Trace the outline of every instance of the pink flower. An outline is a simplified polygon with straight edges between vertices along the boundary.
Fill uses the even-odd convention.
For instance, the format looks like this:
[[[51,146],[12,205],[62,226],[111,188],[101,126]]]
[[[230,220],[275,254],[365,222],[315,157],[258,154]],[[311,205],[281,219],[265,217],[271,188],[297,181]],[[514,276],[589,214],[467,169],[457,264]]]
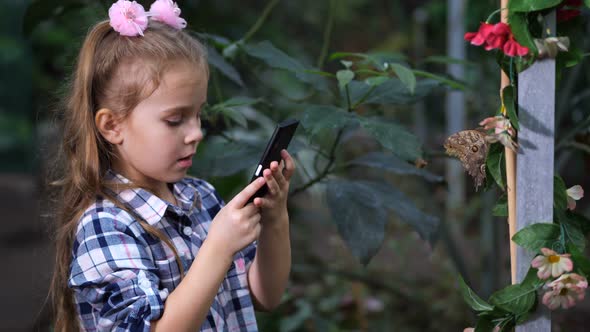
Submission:
[[[503,117],[505,116],[498,115],[498,116],[486,118],[479,123],[479,125],[484,127],[485,131],[486,130],[494,129],[496,135],[502,133],[506,131],[512,136],[514,136],[514,131],[508,118]]]
[[[147,28],[148,22],[148,18],[143,7],[135,1],[119,0],[111,6],[109,10],[110,25],[112,26],[114,30],[125,36],[132,36],[143,35],[143,31]]]
[[[475,330],[476,329],[472,327],[468,327],[463,330],[463,332],[474,332]],[[496,326],[493,330],[493,332],[498,332],[500,331],[500,327],[498,326]]]
[[[584,195],[584,193],[583,189],[580,185],[576,185],[566,190],[567,195],[567,199],[568,209],[570,210],[574,210],[576,206],[576,201],[581,199]]]
[[[582,301],[585,296],[585,291],[588,286],[587,279],[577,274],[571,273],[573,274],[563,274],[561,277],[546,285],[550,290],[545,293],[542,300],[543,303],[552,310],[556,309],[561,306],[562,308],[567,309],[575,305],[576,301]]]
[[[483,126],[485,130],[494,129],[494,133],[486,136],[487,142],[491,143],[500,142],[500,143],[516,152],[518,148],[518,144],[511,138],[515,136],[515,133],[508,118],[504,118],[506,117],[500,115],[493,117],[489,117],[481,121],[479,125]]]
[[[586,278],[582,276],[575,273],[571,273],[567,274],[563,274],[557,279],[548,284],[548,286],[554,288],[559,286],[560,287],[574,288],[580,291],[584,291],[588,287],[588,283]]]
[[[156,0],[151,6],[149,12],[153,20],[159,21],[169,25],[178,30],[185,28],[187,24],[186,20],[180,17],[181,11],[177,4],[171,0]]]
[[[561,275],[565,272],[570,272],[573,268],[573,263],[570,258],[570,254],[565,254],[559,255],[554,251],[550,249],[546,248],[542,248],[541,250],[543,254],[536,257],[532,260],[531,266],[538,269],[537,276],[541,279],[546,279],[550,276],[557,277]]]

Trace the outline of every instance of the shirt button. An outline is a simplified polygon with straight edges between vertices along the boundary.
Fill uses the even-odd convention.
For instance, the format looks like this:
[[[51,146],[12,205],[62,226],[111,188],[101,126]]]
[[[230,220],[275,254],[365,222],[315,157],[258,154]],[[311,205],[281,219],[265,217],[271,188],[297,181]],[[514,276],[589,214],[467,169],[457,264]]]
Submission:
[[[151,282],[147,279],[142,279],[139,283],[140,287],[145,290],[151,288]]]
[[[185,228],[184,226],[183,233],[187,236],[189,236],[193,234],[193,230],[190,226],[186,226]]]

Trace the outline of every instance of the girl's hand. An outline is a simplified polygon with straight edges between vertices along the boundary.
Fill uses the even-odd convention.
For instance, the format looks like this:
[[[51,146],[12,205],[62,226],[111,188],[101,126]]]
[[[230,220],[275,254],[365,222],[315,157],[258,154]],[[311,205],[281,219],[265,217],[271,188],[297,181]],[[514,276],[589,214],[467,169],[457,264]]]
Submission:
[[[295,163],[287,150],[281,150],[281,156],[284,162],[280,164],[274,160],[270,165],[270,168],[263,171],[263,178],[265,179],[268,189],[268,193],[263,197],[255,198],[253,202],[257,207],[261,208],[262,216],[264,221],[269,220],[273,221],[287,216],[287,201],[289,190],[290,180],[295,170]]]
[[[258,178],[240,192],[217,213],[210,226],[206,241],[212,243],[219,249],[221,253],[229,255],[229,257],[233,257],[237,251],[239,251],[258,238],[261,228],[260,222],[261,216],[259,207],[252,204],[247,204],[250,197],[255,194],[257,190],[261,188],[266,181],[262,178]]]

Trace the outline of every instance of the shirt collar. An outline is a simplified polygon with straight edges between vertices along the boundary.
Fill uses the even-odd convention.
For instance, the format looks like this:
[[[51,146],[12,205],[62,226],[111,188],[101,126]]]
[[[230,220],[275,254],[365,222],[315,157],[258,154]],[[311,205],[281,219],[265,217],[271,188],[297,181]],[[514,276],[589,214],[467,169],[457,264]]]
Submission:
[[[180,206],[178,207],[168,201],[164,200],[145,189],[139,187],[135,188],[125,189],[115,194],[120,201],[125,205],[130,208],[150,225],[156,224],[164,217],[167,212],[179,215],[192,213],[196,207],[199,211],[202,205],[199,191],[182,180],[173,184],[172,192]],[[127,184],[132,182],[122,175],[112,170],[108,170],[105,177],[107,181],[117,182]]]

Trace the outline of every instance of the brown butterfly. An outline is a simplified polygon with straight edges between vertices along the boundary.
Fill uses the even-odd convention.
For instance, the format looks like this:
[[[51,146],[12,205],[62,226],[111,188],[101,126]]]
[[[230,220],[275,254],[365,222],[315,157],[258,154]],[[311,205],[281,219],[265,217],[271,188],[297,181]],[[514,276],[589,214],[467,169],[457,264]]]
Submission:
[[[456,133],[447,138],[444,144],[444,146],[448,155],[458,157],[468,174],[473,177],[476,190],[482,185],[486,175],[485,166],[489,145],[486,132],[482,129],[474,129],[472,130],[464,130]]]

